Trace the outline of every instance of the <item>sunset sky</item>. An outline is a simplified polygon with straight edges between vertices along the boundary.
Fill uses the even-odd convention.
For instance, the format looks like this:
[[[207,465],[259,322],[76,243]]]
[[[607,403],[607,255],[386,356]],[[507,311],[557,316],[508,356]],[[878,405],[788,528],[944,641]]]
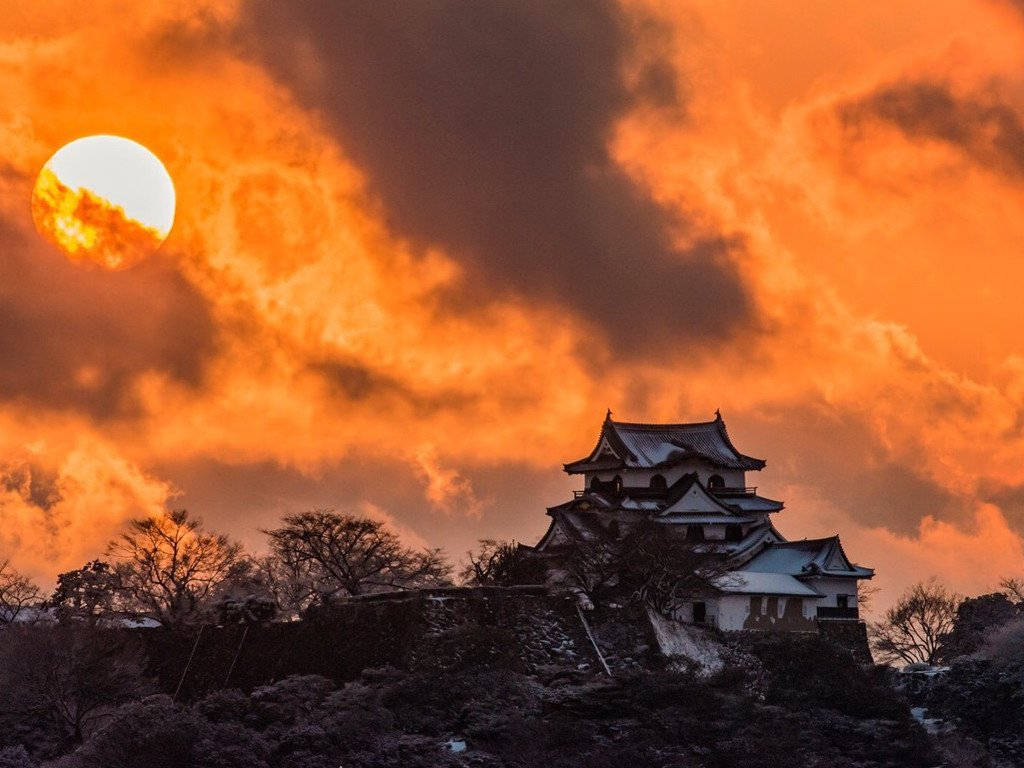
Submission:
[[[935,575],[966,594],[991,590],[1001,576],[1024,574],[1024,3],[1007,0],[824,2],[459,0],[295,2],[1,1],[0,90],[0,554],[43,581],[98,555],[126,519],[182,505],[255,549],[279,515],[322,506],[390,520],[410,543],[441,546],[457,558],[481,536],[535,541],[546,527],[545,507],[564,501],[574,482],[560,467],[591,450],[607,407],[621,420],[707,420],[720,407],[738,449],[769,462],[747,480],[787,506],[775,523],[789,539],[840,533],[852,559],[876,568],[882,606],[913,581]],[[177,188],[176,224],[160,251],[130,269],[111,271],[70,260],[35,232],[29,200],[41,167],[65,143],[95,133],[130,137],[161,157]]]

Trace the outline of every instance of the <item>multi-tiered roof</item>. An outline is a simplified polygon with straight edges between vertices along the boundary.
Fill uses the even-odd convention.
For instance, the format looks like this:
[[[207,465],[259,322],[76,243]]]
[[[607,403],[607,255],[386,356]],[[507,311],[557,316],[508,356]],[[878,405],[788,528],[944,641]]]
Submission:
[[[870,578],[874,571],[851,564],[836,537],[787,542],[770,519],[785,507],[782,502],[759,495],[756,488],[747,486],[745,472],[762,470],[767,462],[741,453],[731,441],[719,411],[710,422],[651,424],[614,421],[608,412],[595,447],[586,457],[563,465],[567,473],[584,475],[584,488],[574,493],[574,499],[548,509],[552,524],[535,548],[539,552],[556,552],[566,544],[617,535],[630,525],[646,519],[669,527],[666,532],[694,542],[727,558],[735,574],[722,580],[721,589],[726,592],[796,595],[816,594],[810,583],[823,577]]]
[[[762,470],[767,462],[740,453],[731,442],[720,412],[716,412],[716,419],[707,422],[664,424],[648,424],[612,421],[610,410],[603,424],[597,444],[587,457],[564,465],[565,471],[572,474],[618,469],[654,469],[672,466],[688,459],[700,459],[723,469]]]

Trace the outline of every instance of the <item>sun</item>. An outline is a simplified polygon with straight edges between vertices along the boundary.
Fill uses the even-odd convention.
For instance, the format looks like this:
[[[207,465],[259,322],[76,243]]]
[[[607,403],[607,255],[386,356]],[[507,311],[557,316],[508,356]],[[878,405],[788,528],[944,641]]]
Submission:
[[[169,234],[174,220],[176,197],[172,179],[159,158],[144,146],[127,138],[109,135],[94,135],[72,141],[52,155],[39,174],[32,194],[32,216],[38,232],[77,262],[90,262],[108,269],[124,269],[142,261],[159,247]]]

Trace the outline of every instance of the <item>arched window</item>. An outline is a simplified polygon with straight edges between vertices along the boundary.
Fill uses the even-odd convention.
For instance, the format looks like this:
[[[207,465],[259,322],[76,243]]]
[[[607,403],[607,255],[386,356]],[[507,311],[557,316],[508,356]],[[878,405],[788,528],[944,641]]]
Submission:
[[[742,526],[739,524],[726,524],[725,537],[726,541],[735,542],[742,540]]]
[[[660,474],[655,474],[650,478],[649,486],[651,490],[660,491],[665,491],[667,488],[667,483],[665,477]]]
[[[591,478],[590,487],[592,491],[596,491],[600,490],[601,482],[596,474]]]
[[[725,487],[725,482],[723,477],[717,474],[709,476],[708,483],[708,489],[721,489]]]
[[[704,529],[702,525],[698,524],[688,524],[686,531],[686,540],[690,542],[704,542]]]

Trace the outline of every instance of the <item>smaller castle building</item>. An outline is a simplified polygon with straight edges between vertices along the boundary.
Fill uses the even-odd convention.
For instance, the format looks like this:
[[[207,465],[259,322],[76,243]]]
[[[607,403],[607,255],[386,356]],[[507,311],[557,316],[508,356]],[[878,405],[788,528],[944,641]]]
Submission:
[[[838,536],[788,541],[775,526],[774,518],[783,511],[784,503],[760,495],[748,482],[748,473],[764,469],[766,461],[740,453],[731,441],[720,413],[707,423],[647,424],[614,421],[608,412],[595,447],[586,457],[563,465],[568,474],[581,476],[583,486],[570,501],[547,509],[552,523],[534,550],[548,562],[554,580],[571,578],[559,568],[559,561],[578,544],[619,537],[643,521],[664,527],[665,535],[692,544],[695,549],[713,554],[723,564],[706,589],[679,604],[674,619],[728,631],[755,630],[816,631],[821,621],[858,621],[858,581],[872,578],[874,570],[856,565],[847,557]]]

